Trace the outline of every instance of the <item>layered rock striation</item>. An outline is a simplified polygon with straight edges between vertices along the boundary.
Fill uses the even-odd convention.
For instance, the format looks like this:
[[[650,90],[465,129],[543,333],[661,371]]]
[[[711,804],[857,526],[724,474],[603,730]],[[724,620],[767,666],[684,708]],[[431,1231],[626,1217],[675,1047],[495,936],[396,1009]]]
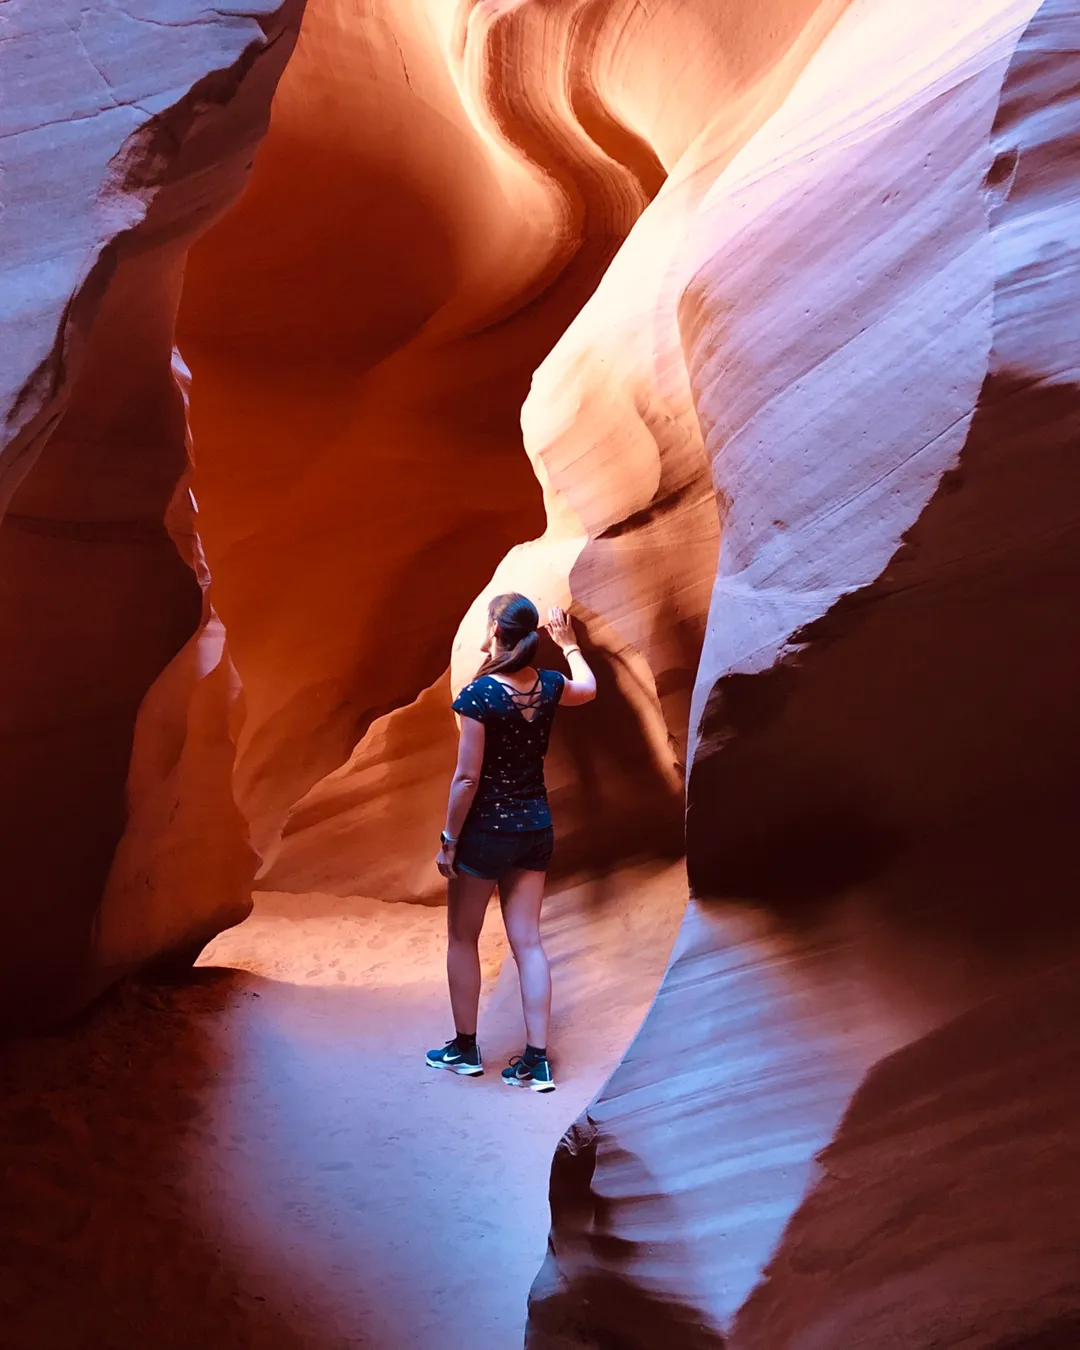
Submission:
[[[192,254],[180,331],[196,377],[193,409],[204,542],[248,703],[238,762],[237,786],[266,863],[267,886],[436,898],[440,882],[425,861],[441,803],[408,812],[387,806],[378,850],[365,844],[372,819],[363,779],[382,756],[423,736],[441,776],[453,751],[454,723],[432,703],[459,620],[512,544],[537,534],[558,509],[564,572],[590,535],[615,528],[659,499],[697,492],[691,571],[700,592],[683,604],[674,724],[682,741],[715,547],[715,516],[685,387],[673,407],[640,376],[642,417],[612,362],[644,305],[615,318],[578,389],[571,378],[556,396],[562,423],[587,399],[595,417],[622,417],[610,445],[638,443],[634,462],[574,468],[597,423],[585,420],[543,472],[554,484],[543,501],[534,467],[562,433],[555,424],[522,430],[521,408],[536,368],[570,324],[665,176],[663,162],[635,128],[626,61],[656,62],[652,26],[630,6],[459,6],[441,16],[428,5],[385,4],[353,17],[332,6],[311,6],[296,59],[285,76],[251,191],[238,211]],[[666,743],[653,797],[668,852],[681,850],[680,787]],[[517,583],[545,604],[567,596],[567,577],[528,565]],[[659,732],[639,733],[636,708],[621,715],[632,785],[641,749]],[[676,445],[683,461],[660,486],[651,425]],[[380,781],[380,801],[410,789],[415,767],[393,761]],[[617,656],[609,678],[634,697],[648,671]],[[674,9],[684,30],[716,42],[701,6]],[[577,492],[596,504],[585,524],[557,504]],[[571,589],[583,613],[601,615],[593,581]],[[594,760],[613,737],[595,730],[577,756]],[[562,820],[577,823],[593,794],[577,793]],[[264,447],[257,476],[251,473],[250,434]],[[636,824],[630,818],[607,852],[615,857]],[[643,331],[634,362],[652,361]],[[293,191],[301,161],[308,192]]]
[[[679,1344],[711,1346],[1069,1345],[1080,1299],[1064,1253],[1077,1245],[1074,1221],[1045,1222],[1048,1190],[1075,1185],[1076,1163],[1059,1125],[1070,1109],[1069,975],[1048,986],[1040,972],[1075,952],[1078,924],[1068,895],[1077,636],[1074,630],[1078,330],[1064,318],[1078,296],[1075,82],[1080,41],[1076,6],[1052,2],[901,15],[891,6],[854,6],[837,23],[779,111],[714,182],[678,311],[692,387],[722,511],[722,546],[695,695],[688,783],[687,854],[694,899],[655,1006],[620,1068],[560,1149],[552,1176],[553,1233],[548,1261],[534,1291],[529,1347]],[[825,1177],[802,1204],[822,1147]],[[863,1074],[881,1061],[846,1110]]]
[[[300,892],[315,885],[341,894],[385,887],[414,899],[437,899],[438,879],[419,862],[438,823],[439,793],[417,797],[412,766],[387,765],[379,801],[407,786],[415,812],[369,807],[374,748],[441,740],[432,760],[449,767],[456,733],[430,692],[445,675],[429,617],[447,587],[455,591],[447,616],[469,609],[455,643],[449,682],[458,687],[475,671],[485,604],[499,590],[523,590],[541,605],[572,603],[602,682],[602,698],[554,746],[550,775],[565,872],[603,871],[632,859],[682,851],[682,787],[691,696],[715,566],[718,515],[682,350],[675,285],[696,208],[719,169],[778,105],[841,4],[781,6],[752,24],[710,5],[669,3],[652,13],[630,3],[557,6],[459,6],[457,25],[438,35],[426,10],[423,48],[402,12],[393,21],[402,52],[364,58],[385,63],[384,107],[432,105],[448,74],[424,66],[438,49],[453,83],[451,109],[469,151],[448,145],[439,167],[457,189],[469,173],[473,197],[515,241],[505,259],[483,233],[482,257],[464,271],[475,291],[450,288],[416,336],[369,368],[362,402],[348,392],[347,376],[320,375],[319,399],[349,399],[349,421],[324,451],[280,422],[275,435],[303,470],[303,520],[290,497],[289,544],[259,525],[215,562],[212,534],[207,536],[219,596],[247,689],[241,640],[222,588],[261,551],[271,567],[294,567],[285,612],[254,611],[255,586],[244,584],[251,618],[296,650],[294,619],[321,631],[309,644],[319,679],[334,665],[334,689],[320,686],[248,723],[253,771],[264,794],[277,782],[295,805],[266,816],[264,884]],[[349,766],[310,786],[307,753],[322,742],[333,761],[387,705],[381,691],[405,672],[422,699],[372,726]],[[407,522],[387,501],[403,460],[418,469]],[[284,763],[287,740],[270,728],[302,715],[304,751]],[[386,544],[347,556],[344,542],[358,529]],[[546,518],[544,534],[505,556],[505,529],[525,539]],[[370,821],[397,822],[368,848]],[[386,565],[400,548],[415,561],[407,572]],[[288,674],[291,691],[294,665],[280,658],[259,668]],[[541,207],[548,222],[535,249],[531,223]],[[373,625],[364,625],[355,598],[378,607]],[[431,179],[427,191],[448,194],[446,178]],[[325,604],[336,607],[331,625],[315,615]],[[274,114],[284,112],[294,62]],[[255,747],[264,738],[280,772]],[[272,159],[274,127],[258,170]],[[415,74],[401,86],[400,61]]]
[[[113,886],[108,933],[93,931],[112,859],[127,818],[125,787],[138,711],[145,693],[201,626],[200,587],[164,522],[187,464],[184,398],[172,372],[174,325],[188,245],[239,194],[299,23],[299,5],[256,5],[221,13],[176,0],[102,9],[13,3],[4,14],[4,344],[0,489],[7,512],[0,530],[0,626],[4,638],[2,740],[5,942],[0,1017],[8,1024],[53,1020],[80,1005],[130,959],[205,940],[225,914],[238,918],[249,904],[245,833],[233,810],[228,752],[196,771],[200,794],[212,793],[220,808],[207,810],[232,861],[222,877],[205,875],[209,890],[188,888],[190,853],[219,845],[191,837],[173,856],[172,902],[185,895],[172,916],[156,890],[158,832],[145,840],[148,855],[128,883]],[[182,756],[183,735],[170,733],[154,752],[148,725],[134,794],[154,793]]]
[[[298,5],[211,12],[174,0],[96,11],[11,5],[3,58],[18,93],[3,140],[8,189],[0,585],[7,888],[3,1021],[58,1020],[128,968],[191,956],[248,910],[253,876],[276,890],[437,902],[430,855],[455,746],[448,696],[474,672],[487,599],[508,588],[573,607],[603,695],[553,743],[551,781],[564,874],[601,876],[686,852],[693,895],[663,987],[623,1063],[559,1149],[552,1176],[552,1244],[531,1301],[530,1348],[898,1345],[1051,1346],[1076,1329],[1070,1210],[1040,1222],[1054,1184],[1071,1189],[1069,987],[1078,926],[1070,901],[1078,652],[1075,618],[1080,264],[1075,173],[1080,12],[1069,0],[994,0],[900,10],[882,0],[779,0],[753,8],[698,0],[309,4],[294,59]],[[665,931],[616,880],[580,933]]]

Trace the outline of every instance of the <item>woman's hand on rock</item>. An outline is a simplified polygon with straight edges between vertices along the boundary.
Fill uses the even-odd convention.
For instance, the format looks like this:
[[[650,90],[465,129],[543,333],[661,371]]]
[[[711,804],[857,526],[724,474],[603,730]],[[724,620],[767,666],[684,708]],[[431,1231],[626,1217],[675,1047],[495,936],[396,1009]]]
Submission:
[[[562,607],[554,606],[549,611],[547,629],[554,642],[561,648],[577,645],[570,619]]]

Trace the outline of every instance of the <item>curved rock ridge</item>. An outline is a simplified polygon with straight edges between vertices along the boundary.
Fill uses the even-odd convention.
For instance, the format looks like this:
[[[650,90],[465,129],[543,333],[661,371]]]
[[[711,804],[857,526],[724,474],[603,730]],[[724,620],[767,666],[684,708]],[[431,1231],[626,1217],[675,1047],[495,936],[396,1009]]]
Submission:
[[[164,522],[186,462],[184,402],[171,372],[174,321],[187,246],[238,194],[267,116],[271,94],[299,26],[299,5],[252,4],[225,14],[178,0],[133,0],[126,9],[8,4],[4,16],[4,283],[3,439],[0,445],[0,494],[9,509],[0,529],[0,628],[4,638],[3,719],[5,934],[0,1018],[6,1025],[54,1021],[85,1002],[103,980],[92,929],[114,850],[125,826],[125,782],[138,710],[145,693],[200,624],[200,590]],[[154,928],[168,946],[206,939],[208,914],[242,913],[243,893],[223,903],[217,887],[200,915],[197,891],[175,915],[147,917],[145,894],[132,894],[113,914],[111,945],[131,946],[133,924],[140,956],[155,954]],[[233,830],[227,770],[203,775],[221,800],[220,829]],[[156,789],[145,764],[133,788],[136,798]],[[242,833],[225,847],[244,853]]]
[[[181,340],[196,373],[194,406],[204,538],[248,702],[238,773],[240,796],[268,864],[262,880],[269,886],[367,892],[394,881],[394,895],[434,898],[439,882],[426,863],[418,880],[413,830],[406,820],[373,856],[349,816],[350,791],[336,766],[378,718],[438,680],[454,625],[510,543],[542,524],[534,477],[521,454],[520,408],[533,370],[582,304],[665,173],[655,154],[626,123],[614,68],[630,7],[464,6],[442,27],[431,9],[397,3],[355,22],[332,6],[310,7],[298,53],[283,82],[251,193],[232,218],[195,250],[188,274]],[[253,485],[244,425],[255,430],[264,461]],[[664,831],[678,836],[675,779],[667,787]],[[291,188],[300,144],[310,196],[298,201]],[[383,218],[397,226],[385,239],[364,206],[377,195]],[[289,344],[295,329],[313,349],[311,362],[299,362]],[[682,682],[689,689],[695,637],[683,640]],[[672,10],[708,35],[701,6]],[[350,274],[366,296],[363,311],[346,299]],[[308,96],[316,64],[324,96],[315,107]],[[408,511],[401,497],[402,462],[411,466]],[[229,314],[243,314],[243,334],[230,336]],[[650,34],[633,22],[639,59]],[[368,252],[358,256],[352,222],[363,232]],[[326,67],[327,44],[349,55]],[[431,839],[435,800],[421,837]],[[268,590],[281,600],[273,609],[261,603]],[[253,256],[256,221],[265,241]],[[385,851],[398,855],[396,883]],[[310,240],[297,257],[296,236]]]
[[[886,1347],[962,1342],[982,1350],[1048,1350],[1080,1326],[1071,1210],[1044,1219],[1049,1196],[1075,1191],[1072,989],[1080,927],[1072,899],[1076,760],[1080,236],[1076,171],[1080,6],[1073,0],[984,0],[900,9],[886,1],[544,0],[311,0],[296,51],[269,106],[300,21],[297,4],[221,12],[171,0],[44,13],[12,0],[2,59],[19,70],[23,112],[5,130],[13,230],[0,495],[0,615],[8,905],[0,1016],[6,1024],[56,1021],[126,970],[161,959],[181,963],[248,910],[254,869],[284,909],[291,891],[435,903],[442,888],[429,863],[455,744],[448,697],[476,670],[486,602],[501,589],[572,606],[604,696],[559,729],[550,764],[561,873],[601,879],[563,892],[553,914],[562,956],[651,947],[627,978],[635,1011],[682,901],[670,858],[685,848],[693,897],[656,1002],[620,1066],[559,1148],[551,1177],[551,1247],[530,1301],[529,1350]]]
[[[1076,1163],[1052,1121],[1069,1113],[1067,975],[1050,990],[1042,971],[1078,949],[1071,877],[1076,660],[1078,329],[1063,316],[1075,308],[1080,265],[1075,154],[1078,6],[1050,0],[900,12],[884,3],[853,6],[828,35],[778,112],[715,180],[699,211],[679,317],[693,396],[723,513],[719,565],[691,715],[686,836],[693,900],[655,1005],[620,1067],[558,1151],[552,1177],[553,1237],[531,1304],[529,1350],[610,1344],[775,1347],[1070,1344],[1080,1299],[1063,1254],[1076,1244],[1069,1223],[1042,1225],[1047,1186],[1075,1184]],[[877,1111],[877,1145],[853,1139],[843,1113],[866,1070],[896,1050],[866,1082],[870,1100],[890,1080],[918,1104]],[[915,1216],[947,1184],[958,1202],[945,1239],[932,1244]],[[990,996],[999,999],[935,1040],[932,1029]],[[814,1177],[814,1155],[837,1134],[822,1160],[829,1176],[799,1210]],[[1003,1040],[992,1078],[983,1079],[989,1037]],[[1035,1071],[1040,1097],[1009,1122]],[[978,1184],[1002,1164],[1002,1186]]]
[[[1072,1123],[1080,1106],[1080,1047],[1077,1036],[1077,965],[1073,963],[989,1001],[875,1065],[852,1099],[835,1135],[819,1158],[820,1177],[790,1223],[761,1285],[740,1311],[729,1344],[738,1349],[855,1345],[869,1347],[963,1345],[978,1350],[1063,1350],[1074,1343],[1080,1323],[1080,1287],[1074,1256],[1080,1242],[1080,1165]]]
[[[705,4],[668,3],[650,14],[629,3],[461,6],[440,50],[489,176],[516,188],[523,179],[548,207],[545,254],[536,256],[509,302],[498,250],[484,249],[483,284],[494,297],[487,327],[452,339],[457,291],[411,343],[371,369],[362,414],[305,475],[306,531],[324,531],[328,512],[341,512],[343,534],[362,518],[367,533],[392,527],[391,553],[408,548],[430,562],[402,575],[330,539],[290,550],[306,573],[359,572],[396,635],[426,623],[429,602],[452,586],[463,610],[481,562],[495,572],[470,609],[455,643],[450,684],[458,687],[475,670],[482,609],[498,589],[523,589],[541,605],[572,602],[605,684],[603,699],[557,734],[549,774],[561,840],[559,869],[600,871],[631,858],[681,853],[682,783],[690,697],[715,565],[717,515],[681,348],[674,283],[694,209],[718,171],[775,108],[842,4],[780,6],[766,22],[745,25]],[[372,855],[362,821],[372,758],[360,739],[355,791],[346,767],[311,788],[287,815],[278,852],[271,819],[260,842],[269,861],[262,882],[276,889],[370,892],[436,900],[439,880],[415,852],[429,853],[442,805],[437,793],[409,799],[414,809]],[[493,364],[519,372],[490,432],[498,430],[506,467],[532,492],[539,477],[548,528],[497,564],[503,540],[474,526],[437,539],[427,512],[427,486],[418,485],[407,526],[383,507],[381,479],[392,486],[402,453],[430,465],[432,507],[466,523],[485,502],[474,430],[466,442],[454,429],[458,391],[475,404],[476,379],[487,379]],[[329,741],[335,722],[354,735],[380,708],[372,693],[357,722],[356,704],[366,690],[388,690],[413,659],[413,681],[432,685],[441,672],[416,660],[439,649],[416,638],[396,642],[392,656],[357,623],[354,591],[320,590],[315,602],[291,579],[320,681],[328,661],[364,654],[332,718],[319,710],[336,695],[320,686],[323,704],[297,693]],[[378,407],[409,369],[422,389],[451,351],[463,377],[456,392],[440,384],[439,427],[421,427],[415,415],[379,451],[353,449],[382,417]],[[249,735],[261,793],[295,786],[298,756],[284,779],[256,752],[285,757],[279,728],[302,711],[295,701]],[[250,693],[236,622],[222,594],[241,552],[265,548],[271,566],[292,567],[268,529],[260,546],[246,527],[234,552],[211,561],[241,672]],[[381,746],[413,744],[413,725],[436,731],[420,706],[389,714],[403,720],[401,735],[371,729]],[[430,44],[402,98],[431,97]],[[305,678],[298,661],[261,665],[292,690]],[[326,625],[314,615],[329,603],[342,615],[330,626],[342,657],[327,658]],[[559,310],[561,325],[543,323],[547,346],[563,333],[544,363],[536,322]],[[513,525],[514,498],[499,478],[501,520]],[[445,716],[439,762],[451,762],[454,729]],[[394,28],[410,71],[412,29]],[[293,63],[274,111],[285,119]],[[293,630],[275,613],[276,641],[284,646]],[[513,258],[528,261],[531,235],[524,231]],[[363,483],[363,496],[342,491],[348,475]],[[511,455],[523,443],[535,475]],[[666,167],[678,163],[678,179],[661,188]],[[536,515],[517,515],[519,538]],[[507,219],[505,195],[490,210]],[[272,161],[274,130],[259,168]]]
[[[521,448],[520,410],[532,372],[586,298],[647,198],[637,176],[586,136],[559,99],[560,63],[529,25],[507,70],[533,70],[531,114],[510,132],[489,107],[484,75],[515,16],[455,36],[429,4],[384,3],[360,15],[326,3],[310,6],[297,53],[282,83],[251,190],[236,212],[191,254],[180,327],[181,345],[194,370],[193,421],[198,452],[195,486],[215,592],[247,698],[237,769],[238,793],[268,864],[290,808],[329,771],[335,771],[376,719],[411,701],[441,676],[458,618],[509,546],[541,528],[539,493]]]
[[[145,694],[136,724],[127,784],[128,816],[94,923],[92,959],[94,993],[131,969],[165,958],[181,966],[190,962],[213,936],[246,918],[252,909],[251,888],[258,862],[232,791],[235,756],[235,727],[242,712],[240,684],[229,656],[225,632],[210,600],[210,578],[198,536],[196,503],[185,472],[166,511],[165,524],[178,553],[194,573],[202,594],[202,613],[197,630]],[[174,350],[173,374],[187,402],[190,374]]]

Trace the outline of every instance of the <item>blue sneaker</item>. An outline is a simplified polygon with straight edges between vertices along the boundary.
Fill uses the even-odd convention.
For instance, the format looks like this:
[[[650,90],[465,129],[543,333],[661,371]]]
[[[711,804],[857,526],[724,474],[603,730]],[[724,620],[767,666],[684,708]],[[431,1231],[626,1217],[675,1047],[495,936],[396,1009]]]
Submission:
[[[460,1075],[474,1076],[484,1073],[479,1047],[474,1043],[470,1048],[461,1047],[456,1036],[441,1049],[434,1049],[427,1052],[426,1063],[433,1068],[444,1069]]]
[[[512,1060],[507,1068],[502,1071],[502,1081],[509,1086],[527,1087],[535,1092],[549,1092],[556,1089],[550,1064],[546,1056],[541,1058],[530,1065],[526,1063],[522,1055]]]

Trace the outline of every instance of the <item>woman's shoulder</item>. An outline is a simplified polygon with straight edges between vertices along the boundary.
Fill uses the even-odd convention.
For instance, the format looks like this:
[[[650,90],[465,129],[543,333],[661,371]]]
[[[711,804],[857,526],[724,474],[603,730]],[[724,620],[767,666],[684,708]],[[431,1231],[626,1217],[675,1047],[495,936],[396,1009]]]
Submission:
[[[538,674],[542,687],[548,692],[561,694],[562,688],[566,681],[565,675],[560,671],[549,669],[540,669]]]
[[[458,713],[476,717],[489,708],[491,703],[490,678],[485,675],[472,680],[462,688],[452,703],[452,710]]]

